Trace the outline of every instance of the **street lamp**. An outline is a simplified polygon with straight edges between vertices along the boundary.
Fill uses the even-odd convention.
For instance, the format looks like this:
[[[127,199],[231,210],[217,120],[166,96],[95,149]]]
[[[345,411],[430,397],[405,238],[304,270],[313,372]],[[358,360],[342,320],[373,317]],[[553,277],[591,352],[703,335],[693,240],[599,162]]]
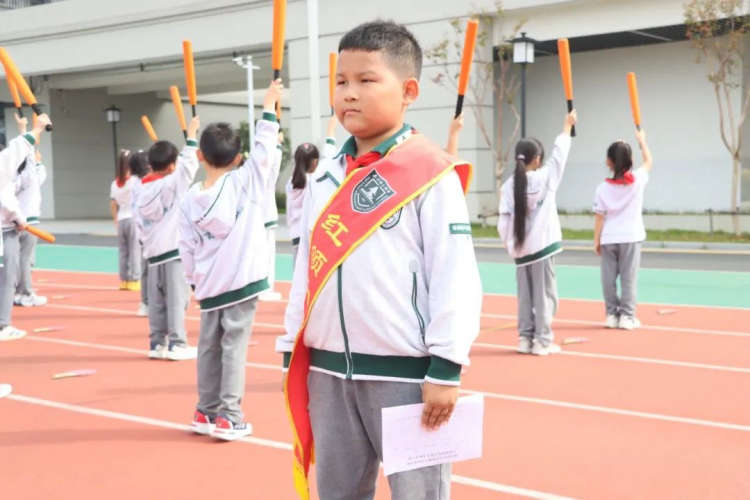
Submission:
[[[233,61],[239,66],[246,69],[247,73],[248,105],[248,114],[249,136],[248,146],[249,150],[252,149],[254,138],[254,78],[253,73],[255,69],[260,69],[260,67],[254,65],[252,59],[251,55],[234,57]]]
[[[118,165],[118,154],[117,135],[116,126],[120,119],[120,109],[113,105],[105,110],[107,122],[112,123],[113,145],[114,150],[115,168],[115,175],[117,175]]]
[[[536,40],[527,37],[526,32],[522,32],[520,37],[510,40],[513,44],[513,62],[521,65],[521,133],[522,137],[526,136],[526,65],[534,63],[534,45]]]

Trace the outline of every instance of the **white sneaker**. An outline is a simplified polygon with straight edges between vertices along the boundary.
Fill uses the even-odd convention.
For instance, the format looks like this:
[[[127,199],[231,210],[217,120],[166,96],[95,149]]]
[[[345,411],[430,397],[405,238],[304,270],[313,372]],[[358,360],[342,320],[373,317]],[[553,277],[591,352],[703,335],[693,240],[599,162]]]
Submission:
[[[148,356],[151,359],[166,359],[167,355],[167,348],[162,345],[157,345],[149,351]]]
[[[519,345],[516,352],[523,354],[530,354],[532,351],[532,340],[527,337],[520,337],[519,341]]]
[[[33,294],[21,296],[20,301],[20,305],[24,307],[34,307],[46,305],[48,301],[46,296],[38,296],[32,293]]]
[[[20,294],[15,294],[13,304],[16,306],[21,306],[21,301],[22,295]]]
[[[0,341],[7,341],[16,340],[22,338],[26,336],[27,332],[16,328],[10,325],[8,325],[0,329]]]
[[[138,310],[136,311],[136,315],[140,317],[147,317],[148,315],[148,307],[145,303],[140,303]]]
[[[605,323],[605,327],[611,329],[613,329],[618,328],[620,319],[615,315],[607,315],[606,318]]]
[[[626,330],[631,331],[641,326],[640,321],[634,317],[622,316],[619,321],[619,328]]]
[[[534,341],[532,350],[531,354],[538,356],[547,356],[547,355],[560,353],[562,349],[559,345],[552,343],[546,346],[542,345],[540,342]]]
[[[170,347],[166,354],[166,359],[174,361],[197,359],[197,347],[193,346],[185,345],[175,345]]]

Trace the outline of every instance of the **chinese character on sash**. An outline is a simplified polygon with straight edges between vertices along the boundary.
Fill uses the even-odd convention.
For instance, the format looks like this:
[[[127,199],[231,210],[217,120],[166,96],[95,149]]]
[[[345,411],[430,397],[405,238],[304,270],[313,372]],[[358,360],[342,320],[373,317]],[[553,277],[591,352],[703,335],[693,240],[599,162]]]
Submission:
[[[326,219],[321,225],[325,232],[332,240],[336,247],[342,247],[342,242],[338,238],[341,233],[349,233],[348,229],[341,221],[341,216],[336,214],[329,214]]]
[[[314,244],[311,249],[310,262],[310,267],[313,271],[316,277],[322,268],[328,260],[323,253]]]

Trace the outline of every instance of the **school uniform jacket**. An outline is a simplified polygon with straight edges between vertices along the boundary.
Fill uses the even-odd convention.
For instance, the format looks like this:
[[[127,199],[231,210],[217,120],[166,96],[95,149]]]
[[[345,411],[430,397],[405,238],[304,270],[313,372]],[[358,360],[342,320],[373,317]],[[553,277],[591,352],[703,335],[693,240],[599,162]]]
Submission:
[[[177,159],[175,172],[161,177],[149,173],[141,182],[141,187],[138,191],[136,211],[143,248],[143,255],[147,260],[150,266],[156,265],[180,258],[178,248],[178,235],[179,204],[192,183],[199,165],[197,154],[197,145],[195,141],[189,140]]]
[[[277,143],[271,152],[271,169],[267,181],[267,189],[271,195],[264,198],[263,213],[264,226],[267,228],[276,228],[278,225],[278,210],[276,202],[275,191],[276,183],[278,179],[280,171],[283,153],[281,145]]]
[[[461,365],[468,365],[470,346],[478,334],[482,295],[467,208],[459,177],[450,172],[429,189],[403,207],[354,250],[323,287],[307,323],[304,341],[311,350],[311,369],[338,377],[359,380],[389,380],[421,383],[427,380],[435,383],[455,385],[459,383]],[[316,219],[345,177],[346,155],[356,156],[356,146],[352,137],[335,158],[322,160],[306,188],[302,218],[302,234],[290,298],[285,317],[286,334],[277,339],[276,350],[285,353],[285,367],[303,318],[309,260],[310,235]],[[374,149],[382,155],[400,143],[413,131],[406,125],[400,132]]]
[[[513,219],[515,211],[514,196],[514,180],[512,175],[502,186],[499,209],[498,232],[510,256],[515,259],[516,266],[524,266],[545,259],[562,251],[562,235],[560,222],[557,210],[556,195],[563,175],[571,144],[571,137],[567,134],[560,134],[555,141],[550,156],[541,168],[526,173],[527,181],[527,199],[526,236],[523,244],[517,248],[513,225]]]
[[[26,217],[27,224],[38,224],[41,210],[41,185],[45,182],[47,175],[45,166],[40,163],[36,163],[32,153],[27,159],[27,164],[23,171],[17,176],[15,184],[17,196],[21,210]]]
[[[269,196],[273,196],[273,189],[268,186],[275,156],[278,127],[274,112],[266,111],[256,127],[255,143],[250,156],[242,166],[224,174],[210,188],[203,190],[201,184],[194,185],[186,195],[180,206],[179,228],[179,250],[188,282],[195,286],[195,297],[199,300],[202,312],[226,307],[247,300],[268,289],[268,248],[264,225],[264,203]]]

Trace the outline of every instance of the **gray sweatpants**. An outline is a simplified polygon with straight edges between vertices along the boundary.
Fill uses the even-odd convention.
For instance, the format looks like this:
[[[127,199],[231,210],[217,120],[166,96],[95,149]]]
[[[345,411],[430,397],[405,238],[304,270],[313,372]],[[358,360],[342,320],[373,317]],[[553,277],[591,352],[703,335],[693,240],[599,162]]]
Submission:
[[[142,258],[141,263],[141,303],[148,305],[148,268],[149,268],[147,260],[144,258]]]
[[[19,233],[14,229],[2,230],[3,246],[3,265],[0,269],[0,328],[11,324],[11,314],[13,306],[16,284],[18,280],[19,268]]]
[[[119,261],[119,275],[121,281],[139,281],[141,272],[140,266],[142,257],[140,245],[136,236],[136,227],[133,218],[128,218],[118,221],[117,235],[118,239]]]
[[[640,266],[641,252],[641,241],[631,243],[625,243],[601,245],[601,279],[607,315],[635,317],[636,309],[637,285],[637,274]],[[621,294],[619,298],[617,291],[617,280],[619,274]]]
[[[382,408],[422,402],[421,384],[412,383],[358,380],[346,380],[311,370],[308,380],[310,401],[309,409],[315,445],[316,471],[319,499],[324,500],[370,500],[374,497],[379,465],[382,460]],[[388,477],[392,500],[446,500],[450,498],[450,463],[392,474]]]
[[[19,233],[19,273],[15,293],[22,295],[31,295],[33,292],[31,276],[31,269],[34,264],[34,252],[37,242],[37,237],[25,231]]]
[[[552,320],[557,311],[558,305],[558,297],[556,279],[554,267],[554,256],[549,258],[516,268],[518,308],[518,328],[520,336],[535,340],[546,346],[553,342],[554,336],[551,326]]]
[[[180,260],[172,260],[156,265],[150,266],[148,274],[148,303],[150,334],[150,348],[153,349],[157,345],[170,347],[174,345],[185,345],[187,341],[185,326],[185,314],[189,301],[188,286]]]
[[[245,388],[245,380],[247,349],[258,298],[254,298],[223,308],[201,313],[200,337],[198,343],[197,378],[199,398],[197,409],[212,418],[220,413],[234,423],[241,423],[244,417],[241,406]]]

